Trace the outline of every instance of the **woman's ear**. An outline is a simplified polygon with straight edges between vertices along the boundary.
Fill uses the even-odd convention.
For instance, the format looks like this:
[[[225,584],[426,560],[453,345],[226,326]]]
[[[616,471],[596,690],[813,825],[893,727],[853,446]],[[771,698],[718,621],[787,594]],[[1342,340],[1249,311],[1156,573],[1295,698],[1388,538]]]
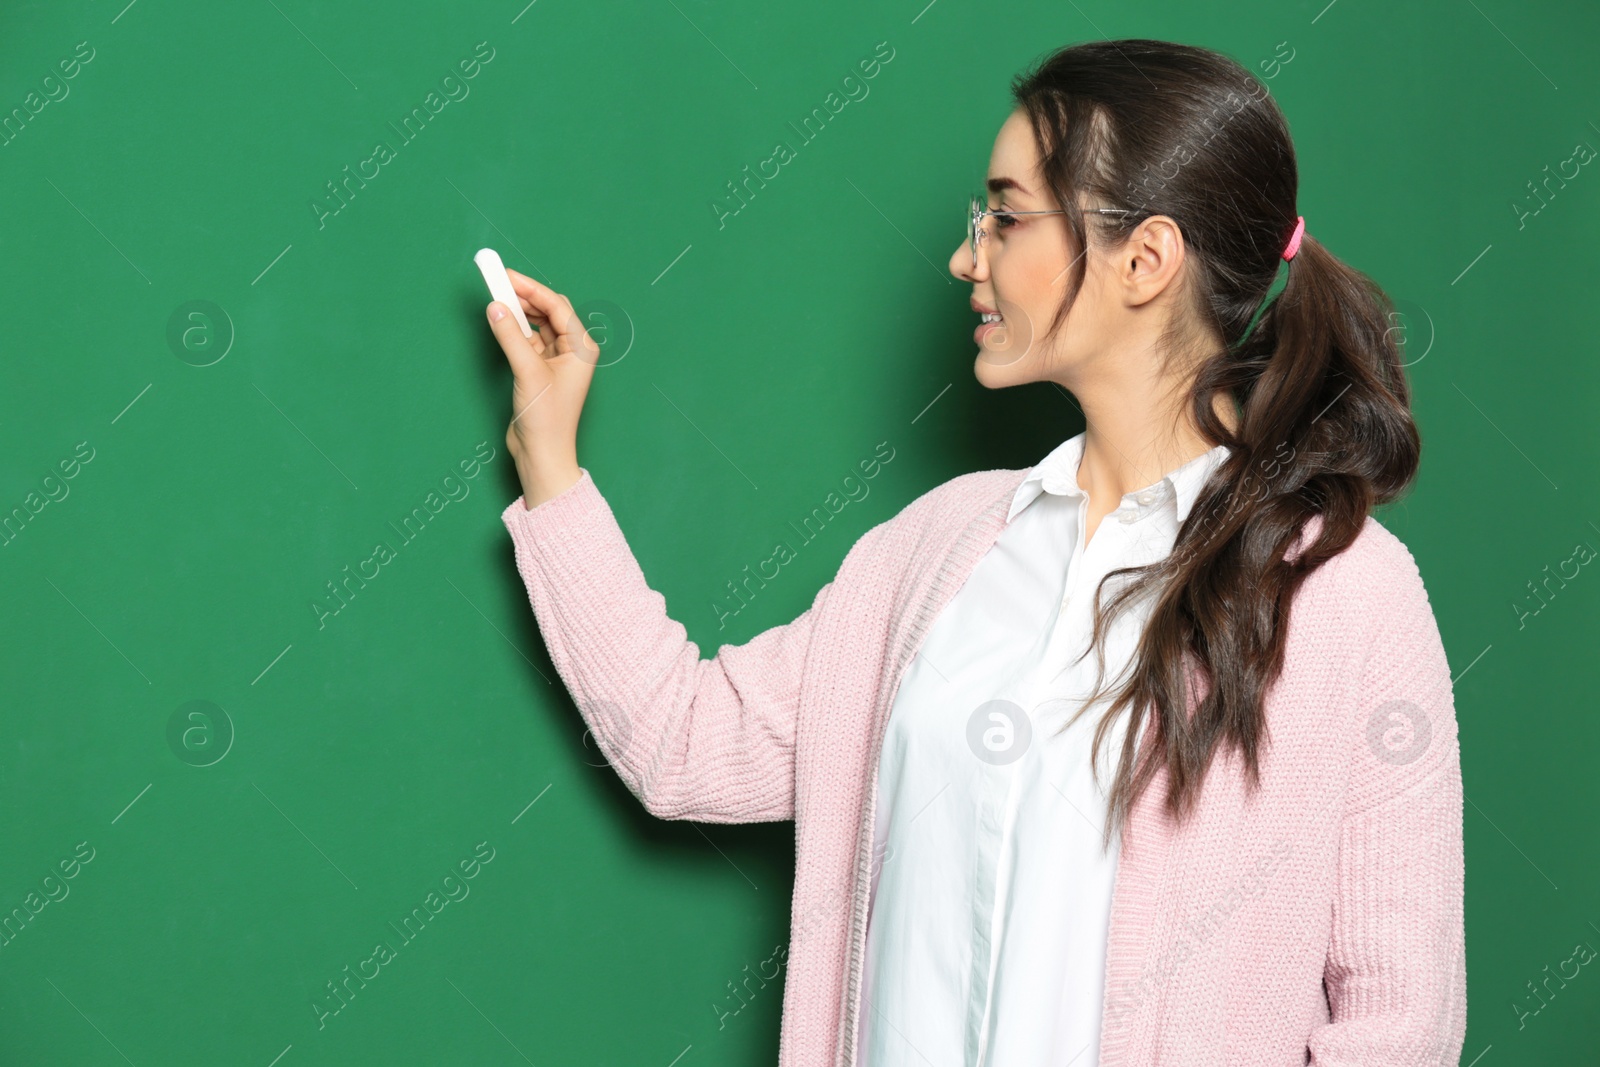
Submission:
[[[1175,221],[1168,216],[1156,215],[1142,220],[1130,236],[1118,261],[1122,268],[1118,280],[1127,292],[1130,305],[1140,305],[1156,297],[1170,285],[1176,277],[1184,258],[1185,248],[1181,232]]]

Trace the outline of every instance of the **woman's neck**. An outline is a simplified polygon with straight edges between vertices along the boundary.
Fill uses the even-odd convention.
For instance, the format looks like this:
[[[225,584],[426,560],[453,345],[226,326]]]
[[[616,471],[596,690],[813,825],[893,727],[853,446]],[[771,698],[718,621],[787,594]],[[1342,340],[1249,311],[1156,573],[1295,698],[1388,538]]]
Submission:
[[[1184,394],[1180,405],[1157,408],[1147,404],[1096,405],[1086,398],[1082,402],[1086,423],[1083,454],[1078,473],[1079,484],[1093,499],[1112,502],[1113,506],[1126,494],[1145,488],[1214,447],[1199,432]],[[1230,430],[1237,424],[1231,407],[1219,396],[1216,412]]]

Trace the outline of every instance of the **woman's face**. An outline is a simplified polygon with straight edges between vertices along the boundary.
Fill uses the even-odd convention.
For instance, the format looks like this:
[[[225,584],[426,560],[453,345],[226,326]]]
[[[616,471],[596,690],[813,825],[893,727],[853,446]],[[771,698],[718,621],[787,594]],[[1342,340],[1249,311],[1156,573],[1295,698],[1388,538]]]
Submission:
[[[1107,332],[1109,307],[1105,306],[1103,258],[1090,251],[1083,287],[1058,334],[1047,343],[1042,339],[1062,301],[1079,251],[1063,214],[1004,217],[988,216],[983,222],[988,235],[979,242],[976,268],[970,244],[964,241],[950,257],[949,270],[973,286],[972,302],[976,311],[998,311],[1003,321],[995,325],[980,325],[974,335],[980,349],[975,366],[976,376],[985,387],[998,388],[1046,379],[1072,383],[1095,352],[1105,351],[1099,340]],[[988,170],[988,208],[1000,211],[1059,211],[1039,172],[1039,155],[1026,113],[1019,109],[1010,114],[996,138]]]

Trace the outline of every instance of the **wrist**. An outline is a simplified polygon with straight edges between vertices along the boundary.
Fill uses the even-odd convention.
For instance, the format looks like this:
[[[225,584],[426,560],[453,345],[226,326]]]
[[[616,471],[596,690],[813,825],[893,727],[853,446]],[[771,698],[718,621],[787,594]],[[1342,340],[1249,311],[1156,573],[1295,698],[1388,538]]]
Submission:
[[[530,510],[570,489],[582,476],[575,454],[567,453],[547,456],[528,457],[526,462],[519,467],[519,477],[522,485],[525,509]]]

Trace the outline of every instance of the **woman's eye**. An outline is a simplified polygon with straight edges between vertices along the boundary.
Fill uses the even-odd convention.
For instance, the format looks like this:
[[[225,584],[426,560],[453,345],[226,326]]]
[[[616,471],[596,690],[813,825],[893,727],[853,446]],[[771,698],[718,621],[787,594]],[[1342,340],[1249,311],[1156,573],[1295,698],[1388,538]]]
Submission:
[[[1017,224],[1014,216],[1001,212],[996,212],[993,216],[996,221],[997,229],[1004,231]]]

